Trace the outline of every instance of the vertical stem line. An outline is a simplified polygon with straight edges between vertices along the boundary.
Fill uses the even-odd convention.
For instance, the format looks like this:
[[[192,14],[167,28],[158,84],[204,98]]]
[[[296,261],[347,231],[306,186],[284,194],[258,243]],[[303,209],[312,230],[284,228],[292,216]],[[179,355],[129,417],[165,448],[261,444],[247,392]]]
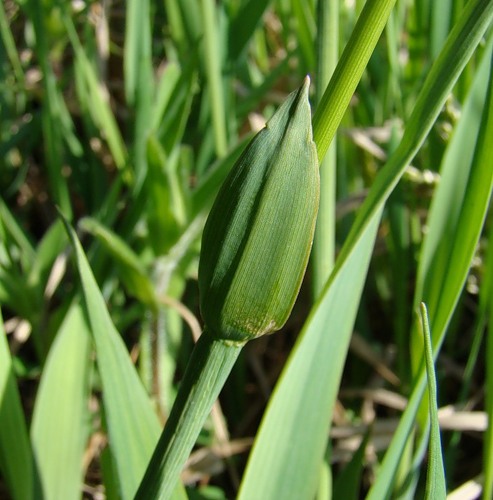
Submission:
[[[207,76],[212,109],[211,108],[214,136],[216,154],[220,157],[224,156],[227,151],[227,138],[225,118],[224,93],[222,82],[221,67],[221,62],[222,58],[217,36],[219,29],[216,16],[214,0],[201,0],[203,23],[205,50],[205,65]]]
[[[318,296],[329,276],[333,266],[335,255],[335,216],[336,194],[336,142],[333,141],[320,165],[321,184],[320,189],[320,203],[312,256],[313,270],[313,291],[314,299]],[[339,22],[339,2],[335,0],[318,0],[318,7],[316,95],[317,103],[321,100],[324,91],[328,84],[337,64],[338,56]]]
[[[365,5],[356,25],[352,35],[345,48],[338,65],[313,118],[313,126],[314,140],[317,146],[319,161],[323,159],[341,121],[359,81],[386,23],[396,0],[368,0]]]

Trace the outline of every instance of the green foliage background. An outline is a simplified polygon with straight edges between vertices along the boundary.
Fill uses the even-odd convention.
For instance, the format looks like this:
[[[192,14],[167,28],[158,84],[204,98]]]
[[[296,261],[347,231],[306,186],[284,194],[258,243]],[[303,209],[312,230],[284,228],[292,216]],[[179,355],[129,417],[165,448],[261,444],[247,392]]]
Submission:
[[[63,1],[7,0],[0,4],[0,299],[3,317],[0,346],[0,495],[18,499],[95,497],[103,490],[108,498],[131,498],[137,489],[173,400],[200,325],[196,280],[201,231],[216,192],[250,137],[309,73],[313,83],[314,134],[321,162],[322,200],[311,266],[293,314],[283,332],[251,342],[243,351],[201,435],[177,498],[419,498],[440,485],[442,458],[449,493],[472,481],[488,500],[493,495],[493,436],[486,422],[493,413],[493,342],[490,338],[492,275],[489,204],[493,169],[491,0],[337,1],[268,0]],[[424,345],[417,313],[421,300],[427,303],[436,371],[441,444],[437,440],[436,412],[425,397]],[[427,481],[429,414],[433,420]],[[57,209],[75,230],[65,229]]]

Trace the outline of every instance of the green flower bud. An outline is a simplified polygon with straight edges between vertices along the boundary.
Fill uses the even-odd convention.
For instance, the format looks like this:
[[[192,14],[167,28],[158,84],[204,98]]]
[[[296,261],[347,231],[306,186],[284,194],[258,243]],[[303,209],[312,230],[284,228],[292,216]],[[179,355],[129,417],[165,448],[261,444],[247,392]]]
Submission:
[[[316,148],[312,138],[311,113],[308,98],[310,80],[307,76],[302,87],[290,95],[262,130],[255,136],[233,168],[219,192],[204,228],[199,272],[200,306],[205,325],[216,338],[241,342],[279,330],[288,319],[299,291],[306,268],[313,239],[319,200],[319,172]]]

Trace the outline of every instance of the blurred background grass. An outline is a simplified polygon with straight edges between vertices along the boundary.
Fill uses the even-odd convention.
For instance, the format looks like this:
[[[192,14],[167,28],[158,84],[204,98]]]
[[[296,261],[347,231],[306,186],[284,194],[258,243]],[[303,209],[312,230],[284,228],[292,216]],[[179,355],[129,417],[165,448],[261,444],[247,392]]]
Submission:
[[[39,383],[55,341],[81,288],[68,260],[67,239],[56,212],[56,206],[76,228],[116,328],[120,332],[162,422],[166,418],[195,336],[200,332],[196,281],[200,234],[216,191],[250,136],[261,128],[278,104],[310,74],[316,88],[323,90],[327,77],[318,66],[317,27],[320,20],[315,1],[288,0],[226,1],[215,4],[212,0],[112,1],[5,0],[0,6],[0,298],[14,370],[28,427],[31,421]],[[372,484],[378,460],[388,445],[412,385],[410,346],[413,298],[418,259],[430,204],[440,178],[439,169],[486,46],[482,43],[467,66],[429,136],[386,206],[362,297],[333,422],[331,461],[336,478],[371,423],[372,429],[356,498]],[[462,9],[462,1],[399,1],[346,113],[334,146],[336,208],[335,253],[344,242],[357,209],[388,155],[395,149],[430,67]],[[285,332],[253,342],[246,347],[222,394],[221,403],[201,435],[198,450],[184,477],[208,498],[234,497],[249,449],[266,404],[292,346],[327,272],[315,261]],[[479,298],[492,264],[486,260],[490,215],[437,364],[437,372],[448,486],[451,490],[483,472],[482,441],[486,425],[485,400],[485,330],[489,289]],[[80,429],[71,429],[83,442],[84,495],[96,498],[112,482],[103,478],[105,437],[100,400],[101,383],[91,354],[87,356],[87,383],[91,388]],[[364,2],[335,2],[339,24],[334,57],[342,51]],[[468,119],[479,123],[480,109]]]

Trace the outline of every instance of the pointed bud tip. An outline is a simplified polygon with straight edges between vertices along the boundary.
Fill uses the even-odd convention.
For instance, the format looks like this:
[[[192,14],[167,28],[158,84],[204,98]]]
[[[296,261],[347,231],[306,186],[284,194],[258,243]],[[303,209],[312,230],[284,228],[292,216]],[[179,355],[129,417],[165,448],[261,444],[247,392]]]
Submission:
[[[309,75],[306,75],[303,81],[302,90],[302,94],[307,94],[308,96],[311,80]]]

